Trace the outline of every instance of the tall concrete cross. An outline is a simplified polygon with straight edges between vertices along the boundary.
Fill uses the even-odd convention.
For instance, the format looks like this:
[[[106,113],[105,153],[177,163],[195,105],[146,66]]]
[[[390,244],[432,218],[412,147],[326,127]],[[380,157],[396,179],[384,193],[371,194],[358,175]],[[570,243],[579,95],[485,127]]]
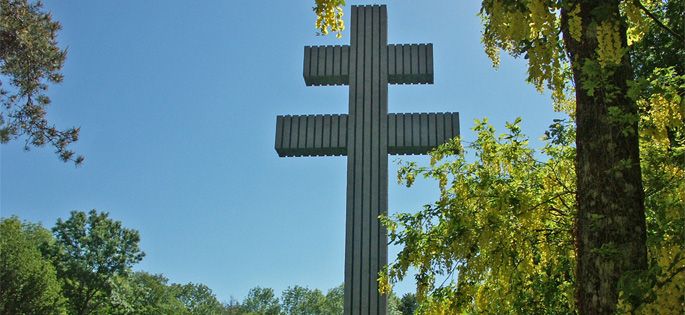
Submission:
[[[304,78],[306,85],[349,85],[349,114],[284,116],[277,116],[275,149],[280,156],[347,156],[347,189],[344,300],[344,315],[387,314],[387,298],[378,292],[377,274],[387,262],[387,230],[379,223],[378,216],[387,212],[388,170],[388,154],[424,154],[459,134],[458,113],[434,113],[388,114],[388,84],[433,84],[432,44],[387,45],[387,15],[386,6],[352,6],[351,23],[351,45],[308,47],[304,49]]]

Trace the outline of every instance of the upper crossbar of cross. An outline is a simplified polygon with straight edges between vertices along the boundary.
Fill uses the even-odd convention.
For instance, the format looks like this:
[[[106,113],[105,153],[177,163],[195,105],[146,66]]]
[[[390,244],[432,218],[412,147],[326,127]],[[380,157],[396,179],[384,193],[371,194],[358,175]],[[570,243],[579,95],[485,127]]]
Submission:
[[[388,59],[387,70],[389,84],[433,84],[433,44],[411,44],[397,45],[391,44],[386,46]],[[305,46],[304,51],[304,65],[303,76],[307,86],[330,85],[349,85],[349,45],[339,45],[337,46]]]
[[[332,115],[286,115],[277,117],[276,136],[275,147],[280,156],[324,156],[345,155],[347,151],[347,129],[351,118],[346,114]],[[459,134],[459,124],[458,113],[419,113],[403,114],[387,114],[388,154],[425,154],[432,149]],[[379,43],[385,51],[386,62],[377,64],[387,69],[381,72],[387,74],[387,84],[432,84],[434,80],[433,63],[433,44],[385,44]],[[351,51],[356,51],[349,45],[327,46],[305,46],[304,51],[303,75],[306,86],[349,85],[350,75],[354,72]],[[364,25],[352,25],[354,35],[359,35],[357,40],[366,41],[369,34]],[[366,59],[363,55],[357,57],[356,63],[362,62]],[[363,50],[356,53],[367,52],[370,50]],[[351,86],[351,90],[357,87]]]

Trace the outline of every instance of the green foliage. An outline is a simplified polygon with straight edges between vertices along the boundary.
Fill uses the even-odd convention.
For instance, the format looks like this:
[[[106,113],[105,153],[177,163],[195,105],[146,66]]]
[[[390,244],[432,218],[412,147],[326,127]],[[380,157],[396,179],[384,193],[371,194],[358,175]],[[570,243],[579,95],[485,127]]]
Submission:
[[[685,10],[685,0],[651,1],[647,3],[652,20],[641,27],[638,18],[630,19],[633,33],[642,30],[640,39],[634,42],[630,54],[636,69],[636,80],[631,82],[630,97],[635,100],[640,111],[640,142],[642,175],[645,183],[645,197],[647,225],[647,241],[650,267],[646,272],[624,275],[621,280],[621,311],[637,314],[682,314],[685,310],[685,233],[685,148],[685,62],[685,43],[682,36],[685,32],[685,21],[682,17]]]
[[[388,227],[391,243],[402,245],[403,248],[383,279],[393,283],[403,278],[410,267],[417,268],[417,299],[423,303],[418,312],[424,314],[452,314],[458,311],[470,311],[493,314],[507,313],[515,309],[518,313],[541,314],[545,313],[564,314],[573,313],[573,245],[571,233],[574,208],[573,148],[568,145],[572,140],[574,130],[567,122],[557,121],[548,133],[557,145],[548,144],[542,151],[546,159],[545,163],[536,159],[536,152],[529,148],[527,138],[521,134],[518,118],[514,123],[507,124],[508,133],[497,136],[493,127],[485,121],[477,121],[474,130],[478,135],[477,140],[462,148],[458,140],[443,145],[432,154],[431,166],[422,168],[410,163],[400,170],[400,179],[407,184],[409,178],[427,177],[437,181],[440,188],[440,199],[414,214],[401,213],[392,219],[384,219]],[[472,152],[477,160],[470,162],[466,160],[467,152]]]
[[[182,314],[202,315],[221,314],[223,311],[223,305],[218,301],[210,288],[203,284],[196,284],[190,283],[183,285],[173,285],[172,288],[174,290],[176,298],[180,301],[185,308],[185,310]]]
[[[72,211],[70,218],[65,221],[58,219],[56,224],[53,228],[56,243],[51,250],[58,276],[63,282],[64,295],[68,298],[70,311],[74,314],[89,314],[109,304],[110,295],[117,277],[122,276],[127,276],[132,265],[140,261],[144,255],[140,250],[138,246],[140,239],[137,231],[122,227],[121,222],[110,219],[106,212],[99,213],[94,209],[88,213]]]
[[[311,289],[300,286],[289,287],[283,291],[280,300],[276,298],[272,289],[256,287],[250,290],[242,304],[236,303],[231,303],[224,305],[225,309],[224,313],[231,314],[252,315],[260,314],[298,314],[302,315],[335,314],[343,314],[343,310],[344,292],[343,285],[331,289],[324,295],[319,289]]]
[[[395,292],[390,292],[387,297],[387,314],[390,315],[402,315],[402,313],[400,309],[401,307],[401,302],[399,298],[393,293]]]
[[[327,299],[319,289],[312,290],[299,286],[294,286],[286,289],[282,294],[282,313],[290,315],[324,314],[327,313]]]
[[[685,160],[685,105],[682,101],[682,96],[685,92],[685,75],[675,73],[677,68],[670,67],[666,69],[655,68],[649,79],[659,78],[650,82],[648,92],[643,92],[638,104],[645,109],[640,117],[641,157],[642,174],[645,185],[645,199],[647,228],[647,241],[650,268],[646,272],[635,274],[625,274],[621,280],[621,310],[626,313],[643,314],[682,314],[685,309],[685,213]],[[678,106],[683,106],[678,112]]]
[[[462,149],[457,139],[433,152],[431,167],[420,167],[409,162],[399,171],[400,179],[405,183],[421,176],[437,181],[441,190],[439,200],[414,214],[401,213],[392,218],[384,218],[392,242],[404,246],[381,280],[391,284],[403,278],[410,266],[420,271],[416,277],[421,314],[456,314],[463,311],[493,314],[512,313],[547,314],[566,314],[575,312],[573,293],[575,260],[572,233],[575,206],[574,193],[575,174],[573,170],[575,129],[568,121],[555,121],[546,134],[547,144],[539,154],[528,147],[527,140],[520,132],[518,121],[507,125],[508,133],[498,136],[486,121],[476,123],[477,140]],[[625,274],[619,284],[621,295],[619,310],[639,314],[679,314],[685,301],[685,205],[685,162],[682,143],[683,126],[672,128],[679,138],[678,147],[652,140],[649,133],[642,132],[642,166],[645,185],[650,266],[646,272]],[[619,251],[609,243],[597,250],[605,255],[620,255]],[[465,159],[470,151],[476,157],[475,162]]]
[[[326,314],[342,314],[344,307],[344,285],[341,284],[340,286],[330,289],[327,293],[326,296],[327,303],[324,309]]]
[[[21,137],[25,137],[25,147],[27,151],[31,146],[38,147],[48,144],[53,147],[61,159],[65,161],[73,160],[78,166],[85,159],[81,156],[74,156],[74,152],[68,149],[69,144],[78,140],[79,128],[60,130],[48,122],[46,108],[52,102],[46,94],[49,85],[61,82],[63,78],[61,72],[67,51],[58,48],[56,38],[61,25],[52,19],[51,15],[42,10],[42,4],[39,0],[31,3],[27,0],[0,0],[0,75],[0,143],[6,143]]]
[[[256,287],[250,290],[242,304],[233,299],[223,305],[205,284],[170,284],[168,279],[160,274],[152,274],[142,271],[132,272],[131,267],[142,259],[143,254],[138,247],[139,236],[137,231],[124,228],[120,222],[110,219],[107,214],[93,210],[88,213],[74,211],[67,220],[58,219],[52,233],[38,224],[22,223],[15,217],[0,220],[0,314],[91,314],[136,315],[172,314],[187,315],[224,315],[343,314],[344,285],[329,289],[325,295],[318,288],[314,290],[299,286],[290,287],[284,291],[280,301],[275,295],[273,289]],[[399,305],[399,300],[391,294],[390,302]],[[393,312],[396,308],[391,305],[389,314],[400,315],[399,311]]]
[[[273,289],[269,288],[264,288],[256,287],[250,290],[243,304],[243,309],[249,313],[268,315],[277,315],[281,312],[278,298],[275,295]]]
[[[656,21],[646,19],[644,11],[631,12],[626,10],[629,17],[629,35],[637,34],[637,40],[633,41],[630,51],[637,77],[642,78],[650,76],[655,68],[675,67],[675,71],[680,75],[685,74],[685,41],[676,37],[670,32],[659,26]],[[685,0],[670,0],[668,1],[645,1],[649,7],[649,12],[659,21],[667,24],[668,28],[678,34],[685,34],[685,19],[681,18],[685,15]]]
[[[404,294],[400,300],[399,310],[402,315],[413,315],[418,307],[418,302],[416,298],[416,295],[411,293],[406,293],[408,294]]]
[[[135,272],[126,277],[120,276],[116,277],[111,281],[112,287],[112,292],[109,301],[110,306],[106,311],[107,314],[157,314],[161,315],[174,313],[181,314],[186,310],[190,312],[183,303],[182,299],[177,298],[175,289],[171,286],[167,284],[168,279],[161,275],[154,275],[144,272]]]
[[[50,241],[50,233],[38,225],[23,224],[15,217],[0,220],[0,314],[67,314],[64,305],[65,301],[53,266],[50,261],[42,257],[39,248]]]

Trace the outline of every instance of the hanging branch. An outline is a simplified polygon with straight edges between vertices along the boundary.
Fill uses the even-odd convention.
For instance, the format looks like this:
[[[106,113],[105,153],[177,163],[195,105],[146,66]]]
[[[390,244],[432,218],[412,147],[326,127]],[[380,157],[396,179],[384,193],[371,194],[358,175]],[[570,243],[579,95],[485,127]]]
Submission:
[[[659,19],[659,18],[650,11],[642,4],[640,0],[634,0],[634,4],[636,5],[648,16],[659,26],[671,34],[678,39],[679,39],[681,44],[685,43],[685,39],[683,36],[667,26],[662,22]]]

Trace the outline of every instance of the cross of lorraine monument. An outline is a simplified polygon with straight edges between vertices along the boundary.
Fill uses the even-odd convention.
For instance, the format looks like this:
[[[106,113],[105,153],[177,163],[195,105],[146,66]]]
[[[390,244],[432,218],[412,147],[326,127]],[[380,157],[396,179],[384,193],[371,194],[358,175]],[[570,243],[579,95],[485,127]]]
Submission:
[[[275,148],[279,156],[347,156],[346,242],[345,249],[344,315],[385,315],[387,311],[387,297],[378,293],[378,273],[387,262],[387,232],[378,219],[379,215],[387,213],[388,171],[388,154],[423,154],[459,135],[458,113],[426,113],[388,114],[388,84],[433,84],[432,44],[387,45],[387,13],[385,5],[352,6],[351,21],[351,45],[304,47],[304,79],[307,86],[336,85],[349,85],[349,114],[277,116]]]

